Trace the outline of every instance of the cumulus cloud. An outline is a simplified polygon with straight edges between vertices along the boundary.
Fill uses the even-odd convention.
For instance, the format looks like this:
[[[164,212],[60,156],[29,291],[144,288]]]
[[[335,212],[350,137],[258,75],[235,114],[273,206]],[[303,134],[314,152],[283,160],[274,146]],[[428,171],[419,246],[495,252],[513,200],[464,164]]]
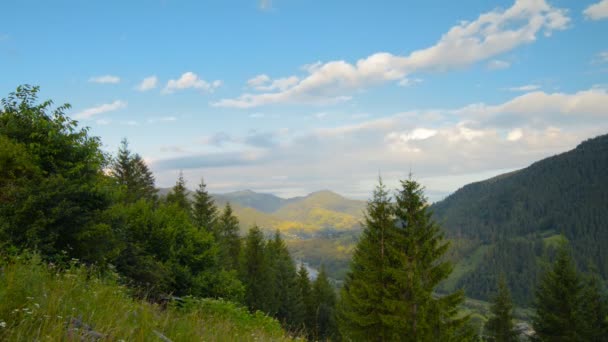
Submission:
[[[583,12],[588,19],[595,20],[599,20],[608,18],[608,0],[601,0],[600,2],[596,3],[593,4],[586,8]]]
[[[297,195],[324,188],[329,188],[350,196],[368,197],[379,171],[389,186],[397,186],[396,180],[405,177],[411,169],[417,177],[423,177],[433,200],[469,182],[490,177],[499,173],[524,167],[537,160],[573,148],[584,139],[608,132],[608,93],[605,89],[597,88],[570,93],[550,93],[536,91],[520,95],[503,102],[491,104],[473,104],[457,108],[412,110],[384,117],[368,118],[358,123],[310,130],[290,130],[286,135],[278,131],[254,132],[239,136],[224,133],[207,139],[222,147],[215,153],[192,153],[178,160],[178,165],[170,161],[159,161],[152,166],[159,171],[159,182],[173,183],[180,167],[194,183],[202,174],[217,190],[228,191],[246,187],[256,190]],[[274,180],[267,170],[280,170],[281,175],[289,175],[288,179]],[[449,174],[451,180],[445,180]]]
[[[120,100],[116,100],[113,102],[108,104],[104,104],[97,106],[85,109],[80,112],[76,113],[74,117],[77,119],[88,119],[92,117],[100,114],[118,110],[127,107],[127,102]]]
[[[158,83],[158,78],[155,76],[150,76],[145,78],[141,81],[141,83],[135,88],[138,90],[142,92],[143,92],[156,88]]]
[[[91,77],[88,81],[92,83],[105,84],[116,84],[120,83],[120,77],[112,75],[105,75],[101,76]]]
[[[169,94],[179,90],[190,89],[196,89],[200,90],[204,92],[212,92],[223,84],[221,80],[217,80],[210,82],[206,81],[202,79],[196,74],[192,72],[186,72],[181,75],[181,77],[175,80],[172,79],[167,82],[167,84],[163,90],[163,93]]]
[[[282,78],[272,81],[264,74],[253,80],[254,86],[267,85],[266,91],[261,93],[245,93],[234,99],[223,99],[212,104],[219,107],[247,108],[278,103],[330,103],[350,99],[350,93],[358,89],[385,82],[402,80],[412,73],[423,71],[444,71],[462,67],[500,55],[522,45],[534,42],[541,33],[548,37],[553,31],[566,29],[570,21],[565,10],[552,7],[543,0],[518,0],[507,10],[495,10],[482,14],[473,21],[463,21],[446,32],[435,45],[413,52],[406,56],[400,56],[385,52],[375,53],[352,64],[342,60],[307,65],[303,68],[308,74],[303,77],[293,76]]]

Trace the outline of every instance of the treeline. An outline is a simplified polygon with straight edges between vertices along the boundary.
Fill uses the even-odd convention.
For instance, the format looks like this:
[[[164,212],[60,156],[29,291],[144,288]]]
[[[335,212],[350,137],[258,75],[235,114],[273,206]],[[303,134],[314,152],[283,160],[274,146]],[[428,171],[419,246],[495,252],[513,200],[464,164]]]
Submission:
[[[68,105],[52,108],[52,101],[37,103],[38,87],[21,86],[2,101],[0,113],[0,247],[3,253],[18,253],[23,250],[34,250],[47,261],[59,266],[69,264],[73,258],[106,272],[115,270],[132,290],[134,295],[156,301],[166,301],[173,297],[190,296],[228,299],[277,318],[290,331],[317,339],[323,339],[335,333],[335,326],[327,317],[332,317],[336,299],[334,290],[323,270],[312,283],[304,268],[298,272],[279,234],[267,242],[259,228],[253,227],[245,239],[239,236],[239,223],[228,203],[221,211],[216,207],[202,179],[192,201],[188,196],[185,182],[181,174],[172,190],[164,197],[158,197],[153,175],[141,156],[129,150],[127,140],[123,141],[115,157],[102,153],[100,140],[65,115]]]
[[[52,110],[51,101],[36,104],[38,88],[23,86],[3,100],[0,114],[0,253],[17,254],[24,250],[33,250],[58,268],[68,267],[75,258],[101,272],[116,272],[136,296],[162,302],[183,296],[225,298],[278,319],[287,330],[314,340],[381,341],[475,341],[481,339],[510,341],[514,339],[511,299],[508,282],[502,281],[486,328],[474,327],[460,309],[465,292],[438,293],[438,286],[451,274],[453,267],[446,257],[450,245],[432,214],[421,185],[409,177],[392,196],[380,181],[367,205],[362,233],[338,299],[323,267],[313,282],[304,267],[297,268],[278,232],[268,239],[259,227],[253,226],[245,237],[239,237],[239,223],[228,204],[221,210],[215,206],[202,179],[192,201],[188,196],[185,181],[181,175],[166,197],[158,197],[153,175],[141,157],[131,152],[125,139],[114,158],[101,152],[99,139],[91,136],[65,115],[66,105]],[[535,314],[533,324],[538,339],[545,341],[604,341],[608,335],[608,304],[600,278],[578,272],[568,248],[563,246],[554,253],[555,265],[539,273],[534,302]],[[504,252],[517,254],[522,251],[506,244]],[[534,254],[534,245],[527,253]]]
[[[534,284],[538,281],[542,264],[536,262],[551,256],[550,238],[563,234],[570,243],[577,266],[584,271],[591,270],[598,271],[604,281],[608,280],[608,228],[608,135],[602,135],[583,142],[573,150],[539,161],[524,169],[479,182],[467,185],[432,207],[436,219],[444,225],[448,238],[464,240],[477,246],[488,246],[487,251],[477,269],[465,274],[457,285],[466,288],[468,294],[476,298],[489,299],[500,273],[504,273],[508,284],[512,287],[515,301],[521,305],[532,305]]]

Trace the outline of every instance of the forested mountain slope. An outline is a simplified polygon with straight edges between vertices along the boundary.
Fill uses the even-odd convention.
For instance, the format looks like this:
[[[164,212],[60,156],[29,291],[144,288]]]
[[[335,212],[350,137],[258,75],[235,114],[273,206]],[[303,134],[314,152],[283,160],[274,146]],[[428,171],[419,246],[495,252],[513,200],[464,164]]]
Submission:
[[[445,288],[464,286],[468,296],[486,299],[493,289],[497,275],[501,272],[505,272],[515,300],[521,304],[529,304],[532,297],[532,289],[541,270],[541,264],[562,233],[570,242],[580,268],[596,267],[606,280],[608,273],[608,210],[608,134],[584,141],[576,149],[539,161],[524,169],[483,181],[467,185],[432,207],[436,219],[441,222],[449,238],[453,239],[455,248],[453,258],[458,260],[456,271]]]

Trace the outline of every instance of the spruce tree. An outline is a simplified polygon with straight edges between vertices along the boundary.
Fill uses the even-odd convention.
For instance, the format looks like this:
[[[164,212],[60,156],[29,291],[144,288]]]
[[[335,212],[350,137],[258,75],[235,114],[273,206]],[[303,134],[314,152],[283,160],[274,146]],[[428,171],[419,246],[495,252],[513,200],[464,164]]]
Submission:
[[[585,341],[583,332],[586,330],[585,315],[582,305],[583,284],[577,272],[571,255],[565,242],[557,252],[556,260],[550,269],[544,274],[536,291],[536,296],[534,305],[535,313],[533,320],[533,326],[538,338],[543,341]]]
[[[217,217],[217,208],[212,197],[209,194],[206,189],[206,184],[202,178],[199,186],[194,195],[193,212],[193,221],[195,226],[199,229],[204,229],[209,232],[213,232]]]
[[[353,340],[373,340],[388,341],[395,340],[418,341],[428,340],[461,341],[474,338],[468,323],[468,316],[457,318],[458,306],[465,299],[462,291],[435,297],[434,291],[439,283],[448,277],[452,269],[451,264],[443,260],[448,247],[439,226],[433,221],[421,186],[411,178],[401,182],[402,187],[396,195],[396,203],[392,204],[381,181],[374,192],[373,198],[368,204],[362,237],[355,251],[342,293],[339,318],[341,334]]]
[[[378,340],[383,341],[391,339],[387,335],[388,326],[382,318],[387,313],[383,302],[387,285],[387,269],[388,263],[387,244],[394,229],[394,222],[393,209],[388,192],[380,180],[374,191],[372,199],[368,202],[363,225],[363,232],[354,252],[350,266],[350,270],[346,277],[341,293],[341,300],[338,318],[340,331],[343,336],[355,340]]]
[[[512,311],[513,309],[510,292],[503,273],[499,279],[498,284],[498,290],[491,307],[491,316],[486,325],[486,335],[489,341],[508,342],[517,341],[517,336],[514,330]]]
[[[125,202],[130,203],[143,199],[155,201],[157,197],[157,190],[155,187],[155,180],[152,173],[139,154],[134,154],[129,150],[127,139],[123,139],[119,148],[118,153],[111,165],[111,174],[118,184],[124,187],[125,192],[124,197]]]
[[[295,266],[287,248],[278,231],[275,232],[274,239],[268,242],[266,250],[269,264],[271,269],[272,283],[273,286],[269,289],[272,293],[271,301],[272,305],[271,314],[275,317],[287,327],[292,329],[299,327],[302,323],[304,312],[304,307],[301,298],[298,294],[297,272]]]
[[[178,179],[173,187],[166,197],[166,201],[167,203],[175,205],[191,215],[191,203],[188,197],[187,190],[185,185],[185,181],[181,172],[180,173]]]
[[[583,320],[586,326],[582,332],[585,340],[590,341],[608,341],[608,299],[602,289],[601,280],[596,272],[595,267],[591,267],[591,274],[585,276],[583,279],[584,288],[583,289],[581,303],[583,315]]]
[[[307,335],[312,339],[312,335],[315,324],[315,311],[313,306],[314,304],[313,302],[311,284],[309,274],[305,266],[301,264],[298,272],[297,279],[297,285],[300,299],[303,305],[303,309],[302,326]]]
[[[387,253],[390,259],[388,269],[388,285],[383,303],[391,312],[383,317],[383,321],[390,326],[392,339],[405,335],[409,341],[434,341],[465,340],[472,338],[468,324],[468,316],[457,318],[458,306],[464,299],[464,293],[460,291],[436,297],[434,292],[439,283],[447,278],[452,271],[452,265],[443,258],[449,247],[438,224],[432,220],[432,214],[428,209],[428,203],[424,195],[422,186],[411,178],[401,182],[401,186],[396,195],[395,211],[396,225],[394,240],[387,244]]]
[[[230,270],[237,270],[238,268],[242,242],[239,233],[239,220],[234,215],[230,203],[227,203],[222,214],[214,225],[215,228],[214,233],[220,247],[220,254],[221,262],[225,269]]]
[[[268,290],[271,286],[271,281],[269,265],[264,251],[266,246],[263,234],[257,226],[253,226],[249,231],[245,239],[240,276],[241,280],[246,287],[245,296],[245,303],[251,311],[259,310],[267,313],[270,311],[269,296],[271,295]]]
[[[312,286],[312,298],[314,313],[314,321],[313,340],[327,341],[333,339],[337,333],[337,329],[335,317],[336,304],[337,300],[335,291],[328,278],[323,264]]]

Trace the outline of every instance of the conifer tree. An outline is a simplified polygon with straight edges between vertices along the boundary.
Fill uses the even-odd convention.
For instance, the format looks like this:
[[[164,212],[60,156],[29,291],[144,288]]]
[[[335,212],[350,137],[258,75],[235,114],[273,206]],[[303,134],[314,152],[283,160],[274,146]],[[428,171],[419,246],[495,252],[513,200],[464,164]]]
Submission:
[[[551,268],[544,274],[536,291],[535,308],[536,312],[533,321],[533,325],[539,340],[580,341],[608,341],[608,302],[599,280],[591,266],[592,273],[584,277],[577,271],[567,243],[563,242],[557,252],[556,258]]]
[[[544,274],[536,291],[536,296],[534,305],[535,313],[533,320],[533,326],[538,338],[543,341],[583,341],[583,332],[586,328],[585,313],[581,305],[583,288],[582,284],[569,251],[565,242],[557,252],[556,259],[551,268]]]
[[[498,290],[491,307],[491,316],[486,325],[486,335],[489,341],[504,342],[508,342],[517,341],[517,336],[514,330],[512,311],[513,309],[510,293],[504,274],[499,278],[498,285]]]
[[[124,198],[127,203],[135,202],[141,199],[156,200],[157,194],[157,190],[155,187],[155,180],[153,174],[143,160],[140,155],[134,154],[129,150],[127,139],[123,139],[119,148],[117,156],[113,161],[111,167],[111,174],[118,184],[124,187],[125,191]]]
[[[187,195],[187,190],[185,185],[185,181],[181,172],[180,173],[178,179],[173,187],[166,197],[166,201],[167,203],[175,205],[191,215],[191,203]]]
[[[387,243],[394,228],[394,220],[393,211],[388,192],[380,180],[373,193],[373,197],[367,204],[367,208],[363,224],[363,232],[355,250],[341,294],[341,302],[338,318],[340,331],[342,335],[353,340],[377,340],[384,341],[389,339],[386,332],[388,328],[382,319],[386,309],[383,304],[387,283],[387,268],[388,264]]]
[[[582,294],[581,303],[583,315],[583,321],[586,325],[582,332],[586,341],[608,341],[608,299],[602,289],[601,280],[596,272],[595,267],[591,267],[592,273],[584,277],[583,282],[584,288]]]
[[[335,317],[335,312],[337,299],[335,291],[328,278],[323,264],[312,286],[312,298],[314,313],[314,322],[313,339],[323,341],[331,340],[337,333],[337,329]]]
[[[215,228],[214,233],[220,246],[220,254],[221,262],[226,270],[237,270],[238,268],[242,242],[239,233],[239,220],[234,215],[230,203],[227,203],[222,214],[217,222],[213,225]]]
[[[297,285],[299,293],[299,296],[303,305],[303,312],[302,325],[307,335],[312,338],[313,327],[315,326],[315,311],[313,306],[314,304],[313,302],[311,284],[309,274],[305,266],[301,264],[298,272],[297,279]]]
[[[347,276],[342,293],[339,318],[341,331],[345,337],[355,340],[378,340],[382,341],[401,340],[414,341],[439,340],[444,341],[473,339],[472,331],[468,325],[468,316],[456,318],[458,305],[465,299],[462,291],[440,296],[434,296],[434,291],[438,284],[449,276],[453,266],[442,259],[448,246],[438,225],[433,221],[421,186],[411,178],[401,182],[402,186],[396,196],[396,202],[393,206],[381,181],[375,190],[373,199],[368,203],[363,235],[354,254],[350,272]]]
[[[287,248],[278,230],[275,232],[274,239],[268,242],[266,250],[271,271],[272,281],[272,287],[268,290],[272,292],[271,303],[271,314],[275,317],[287,327],[294,328],[301,326],[304,313],[304,307],[301,298],[298,294],[297,272],[295,266]]]
[[[472,338],[468,324],[469,317],[456,318],[458,305],[464,300],[464,293],[460,291],[435,298],[433,293],[439,283],[447,278],[452,270],[452,265],[443,258],[449,247],[449,243],[445,241],[439,225],[432,220],[427,201],[424,195],[422,186],[410,177],[407,181],[401,181],[401,186],[396,195],[395,211],[396,225],[394,240],[387,244],[387,252],[390,260],[388,268],[389,281],[383,303],[391,312],[382,319],[392,327],[392,338],[404,335],[413,341],[432,340],[442,341],[455,340],[466,340]]]
[[[199,229],[204,229],[209,232],[214,232],[214,228],[217,218],[217,208],[212,197],[209,194],[206,189],[206,184],[202,178],[199,186],[194,195],[193,212],[193,221],[195,226]]]
[[[266,246],[263,234],[257,226],[253,226],[249,231],[245,239],[241,270],[241,280],[246,287],[245,296],[245,303],[251,311],[259,310],[268,313],[270,310],[269,297],[271,294],[268,290],[271,286],[271,281],[269,265],[264,251]]]

